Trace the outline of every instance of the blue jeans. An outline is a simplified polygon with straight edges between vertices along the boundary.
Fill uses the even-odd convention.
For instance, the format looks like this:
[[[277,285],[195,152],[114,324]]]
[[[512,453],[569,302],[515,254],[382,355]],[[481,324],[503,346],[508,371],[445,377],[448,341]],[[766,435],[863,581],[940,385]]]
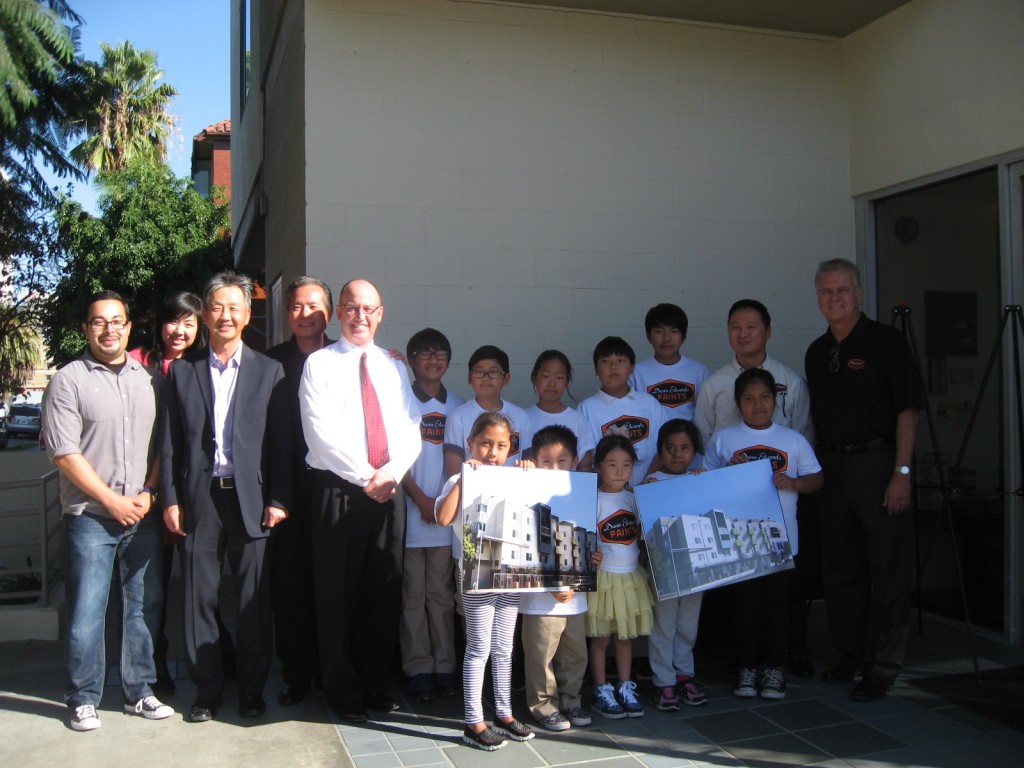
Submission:
[[[86,513],[63,516],[65,551],[65,580],[68,611],[68,626],[65,641],[65,661],[68,680],[65,701],[71,708],[86,704],[99,705],[102,696],[105,673],[105,620],[114,564],[118,566],[121,585],[122,614],[120,674],[125,700],[131,702],[152,694],[151,686],[156,677],[153,655],[153,638],[158,628],[160,607],[163,600],[161,574],[162,553],[160,516],[152,510],[140,523],[126,528],[110,517]]]

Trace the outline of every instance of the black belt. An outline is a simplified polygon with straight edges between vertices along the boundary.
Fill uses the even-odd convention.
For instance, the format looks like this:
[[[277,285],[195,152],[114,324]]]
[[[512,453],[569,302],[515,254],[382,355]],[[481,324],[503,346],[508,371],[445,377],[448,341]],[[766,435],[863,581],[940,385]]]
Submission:
[[[848,455],[857,454],[872,449],[894,444],[894,439],[891,437],[884,437],[873,440],[858,443],[831,445],[826,445],[818,446],[825,451],[842,455]]]
[[[227,490],[235,490],[234,476],[231,476],[212,477],[212,486],[214,489]]]

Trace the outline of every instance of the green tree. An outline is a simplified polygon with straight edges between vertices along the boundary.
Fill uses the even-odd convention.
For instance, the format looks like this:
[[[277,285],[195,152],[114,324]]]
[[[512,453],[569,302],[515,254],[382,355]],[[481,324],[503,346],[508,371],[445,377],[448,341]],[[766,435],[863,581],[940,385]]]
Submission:
[[[33,326],[32,315],[23,305],[8,304],[5,300],[0,299],[0,397],[7,392],[19,393],[43,361],[39,352],[39,335]]]
[[[137,159],[125,171],[101,174],[103,193],[98,201],[100,216],[89,216],[74,201],[63,201],[56,214],[61,278],[47,298],[44,310],[44,337],[52,358],[59,366],[79,354],[85,341],[79,329],[87,297],[100,288],[120,292],[130,304],[133,318],[132,344],[137,346],[147,340],[154,310],[173,289],[199,291],[211,275],[232,265],[228,235],[228,206],[205,199],[196,192],[189,180],[177,178],[167,166],[153,166]]]
[[[133,159],[143,159],[154,165],[164,162],[167,156],[167,143],[177,119],[169,110],[173,98],[178,92],[176,88],[160,81],[165,77],[157,62],[157,54],[151,50],[140,51],[126,41],[114,46],[102,42],[102,62],[84,62],[83,69],[87,81],[88,101],[96,107],[83,115],[81,126],[86,138],[71,150],[70,157],[83,167],[96,172],[125,169]]]

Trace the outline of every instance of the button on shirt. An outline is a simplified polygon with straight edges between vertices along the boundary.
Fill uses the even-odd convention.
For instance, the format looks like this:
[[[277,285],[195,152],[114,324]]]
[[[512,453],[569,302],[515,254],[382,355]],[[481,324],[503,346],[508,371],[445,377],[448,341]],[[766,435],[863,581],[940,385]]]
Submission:
[[[154,448],[154,429],[162,380],[135,360],[128,358],[118,371],[96,361],[87,350],[81,357],[67,365],[55,374],[47,388],[42,410],[42,432],[50,461],[65,455],[81,454],[108,488],[122,495],[133,496],[141,492],[149,471]],[[93,514],[107,515],[103,505],[82,491],[60,472],[60,492],[64,514],[78,515],[87,510]]]
[[[299,402],[304,436],[308,447],[307,462],[312,468],[328,470],[352,483],[364,488],[376,471],[368,462],[366,427],[362,404],[359,370],[362,354],[366,351],[368,371],[380,404],[388,440],[389,461],[381,468],[399,482],[412,465],[421,450],[420,419],[404,366],[374,344],[359,348],[344,338],[308,356],[299,389]]]
[[[213,406],[215,447],[213,477],[225,477],[234,475],[233,463],[232,444],[234,409],[234,395],[242,352],[241,343],[226,363],[221,361],[211,349],[209,353],[209,362],[213,399]]]

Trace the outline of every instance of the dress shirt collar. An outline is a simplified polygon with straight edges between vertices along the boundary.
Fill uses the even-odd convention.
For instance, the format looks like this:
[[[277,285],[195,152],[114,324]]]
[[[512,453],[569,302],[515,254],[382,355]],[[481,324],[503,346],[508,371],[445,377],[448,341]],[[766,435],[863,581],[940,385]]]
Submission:
[[[627,400],[636,400],[636,390],[630,388],[627,394],[619,398],[608,393],[601,389],[597,391],[596,396],[605,404],[611,404],[618,401]]]
[[[211,347],[209,348],[208,357],[210,366],[219,370],[223,370],[229,367],[239,368],[241,360],[244,344],[240,343],[236,350],[226,363],[222,363]]]
[[[729,367],[738,375],[747,369],[742,366],[734,355],[729,364]],[[762,363],[755,367],[761,369],[765,369],[771,359],[770,355],[766,353],[765,358]]]
[[[418,382],[414,381],[411,386],[414,394],[420,402],[425,403],[432,399],[436,399],[441,403],[446,403],[447,395],[447,391],[442,383],[440,391],[435,398],[424,391]]]
[[[103,369],[109,371],[117,373],[124,370],[144,368],[141,363],[126,353],[124,363],[115,366],[118,370],[114,371],[112,367],[96,359],[87,348],[82,354],[81,358],[89,370]]]

